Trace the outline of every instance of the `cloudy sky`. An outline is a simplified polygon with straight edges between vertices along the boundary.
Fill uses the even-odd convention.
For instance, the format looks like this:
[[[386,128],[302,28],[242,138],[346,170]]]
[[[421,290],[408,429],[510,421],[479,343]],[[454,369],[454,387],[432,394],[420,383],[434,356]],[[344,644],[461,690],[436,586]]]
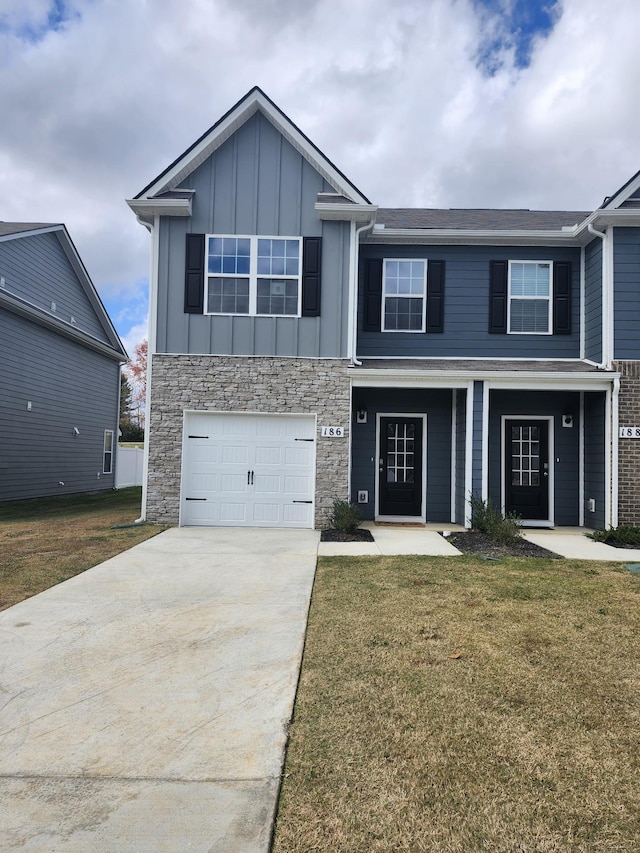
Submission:
[[[0,0],[0,220],[65,222],[129,352],[146,333],[149,237],[125,204],[254,85],[259,85],[371,201],[382,206],[503,207],[593,209],[640,168],[640,50],[640,2],[634,0],[279,0]]]

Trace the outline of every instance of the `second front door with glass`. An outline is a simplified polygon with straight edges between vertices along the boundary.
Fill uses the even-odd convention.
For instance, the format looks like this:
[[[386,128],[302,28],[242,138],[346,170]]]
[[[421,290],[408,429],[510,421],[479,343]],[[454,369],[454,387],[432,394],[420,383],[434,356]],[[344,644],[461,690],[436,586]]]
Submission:
[[[379,425],[378,468],[378,515],[382,517],[409,518],[421,519],[423,515],[423,433],[424,425],[422,417],[390,416],[380,416]]]

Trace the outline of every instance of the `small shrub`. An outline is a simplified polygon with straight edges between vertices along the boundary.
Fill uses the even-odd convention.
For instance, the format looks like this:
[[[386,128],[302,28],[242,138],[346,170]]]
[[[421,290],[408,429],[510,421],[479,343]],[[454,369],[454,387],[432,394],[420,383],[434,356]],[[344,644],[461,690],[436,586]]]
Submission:
[[[640,548],[640,526],[625,524],[615,528],[603,529],[598,529],[587,535],[593,540],[618,547],[625,547]]]
[[[350,502],[336,499],[333,503],[331,513],[329,517],[330,528],[346,533],[354,533],[357,529],[362,520],[362,513],[357,505]]]
[[[520,536],[521,520],[517,515],[510,513],[505,516],[492,504],[490,500],[485,501],[476,495],[471,495],[472,519],[471,523],[472,529],[485,534],[495,541],[506,545],[514,542]]]

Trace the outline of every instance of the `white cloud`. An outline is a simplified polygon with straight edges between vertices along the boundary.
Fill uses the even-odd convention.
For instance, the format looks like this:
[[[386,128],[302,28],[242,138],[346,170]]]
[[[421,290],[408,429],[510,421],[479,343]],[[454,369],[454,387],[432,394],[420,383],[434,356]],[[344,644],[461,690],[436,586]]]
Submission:
[[[636,35],[640,27],[640,4],[635,0],[562,0],[554,30],[535,42],[529,67],[517,69],[509,46],[497,59],[491,78],[478,67],[479,51],[494,40],[503,20],[484,14],[469,0],[313,0],[76,0],[62,4],[65,20],[54,30],[42,31],[54,4],[45,0],[0,0],[0,101],[4,107],[0,143],[0,193],[3,219],[65,222],[100,292],[107,298],[125,297],[147,275],[149,239],[124,203],[193,142],[254,84],[260,85],[298,125],[374,202],[389,206],[497,206],[591,208],[640,167],[636,157],[640,118],[635,101],[640,85]]]

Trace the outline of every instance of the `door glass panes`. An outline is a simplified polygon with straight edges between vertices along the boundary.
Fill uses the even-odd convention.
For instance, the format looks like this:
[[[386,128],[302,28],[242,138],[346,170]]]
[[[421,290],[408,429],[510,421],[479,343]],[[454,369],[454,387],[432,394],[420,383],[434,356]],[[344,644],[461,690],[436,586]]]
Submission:
[[[414,483],[415,447],[415,424],[391,422],[387,426],[386,446],[387,464],[387,483]]]
[[[540,486],[540,428],[536,426],[511,426],[511,454],[512,486]]]

